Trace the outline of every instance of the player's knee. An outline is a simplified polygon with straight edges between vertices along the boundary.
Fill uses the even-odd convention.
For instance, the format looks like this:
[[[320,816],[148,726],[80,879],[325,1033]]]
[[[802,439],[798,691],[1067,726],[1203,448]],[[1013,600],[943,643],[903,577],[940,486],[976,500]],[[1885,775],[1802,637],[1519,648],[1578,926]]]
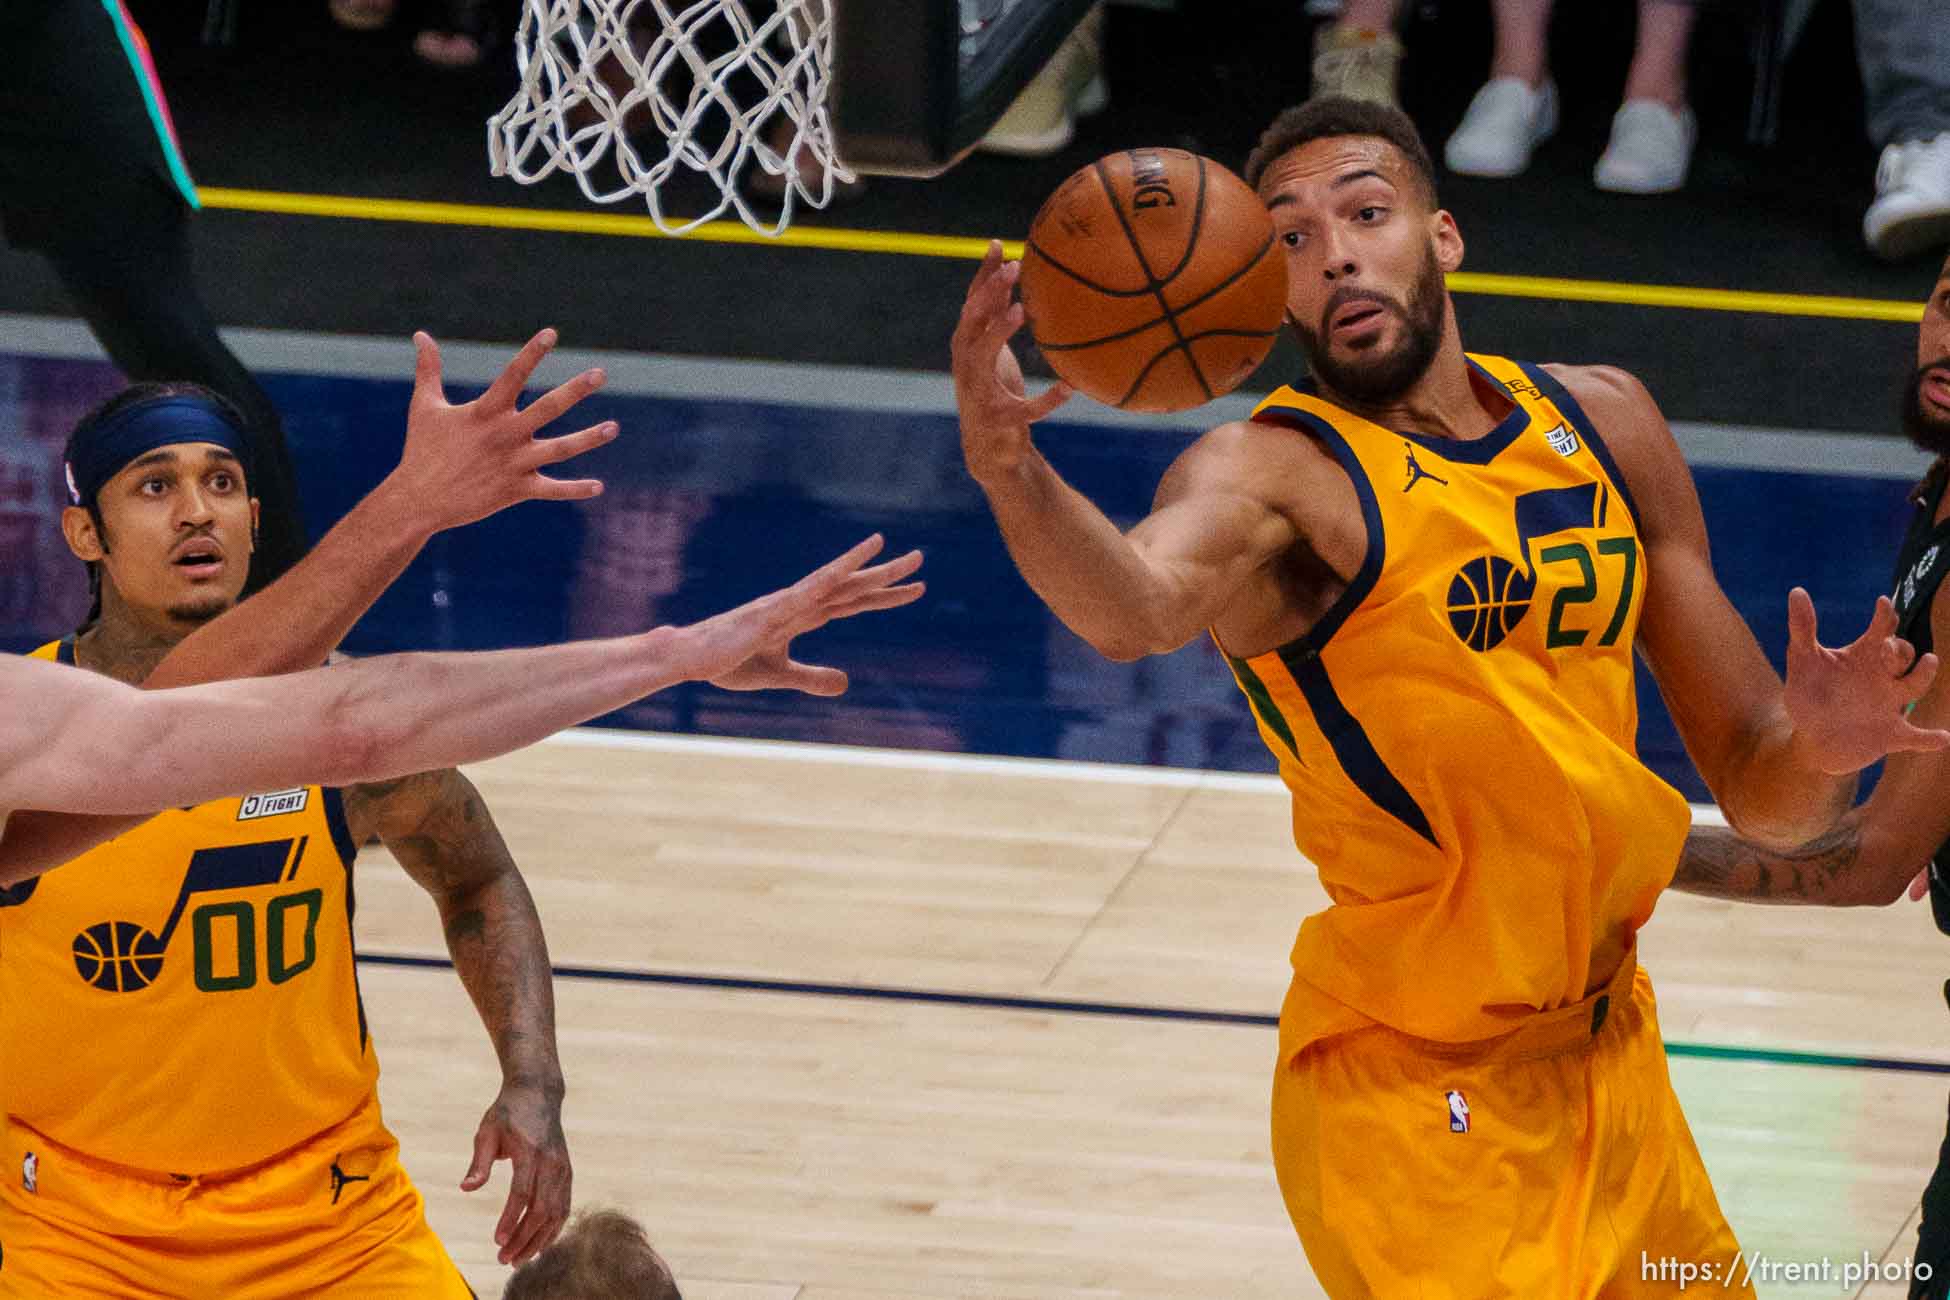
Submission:
[[[514,1272],[502,1295],[508,1300],[682,1300],[669,1267],[650,1244],[643,1228],[623,1213],[611,1209],[579,1212],[554,1244]]]

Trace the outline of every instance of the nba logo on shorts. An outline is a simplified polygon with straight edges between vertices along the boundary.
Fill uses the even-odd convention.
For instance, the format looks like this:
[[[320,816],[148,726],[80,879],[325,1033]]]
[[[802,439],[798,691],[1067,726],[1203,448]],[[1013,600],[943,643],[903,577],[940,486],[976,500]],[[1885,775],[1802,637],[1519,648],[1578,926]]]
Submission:
[[[34,1153],[29,1152],[24,1155],[22,1167],[22,1180],[24,1189],[29,1193],[37,1193],[37,1179],[38,1161]]]
[[[1563,457],[1570,457],[1577,452],[1580,445],[1576,434],[1565,424],[1561,424],[1547,432],[1545,436],[1551,448]]]
[[[1449,1115],[1449,1128],[1452,1133],[1466,1133],[1470,1131],[1470,1108],[1461,1091],[1449,1090],[1445,1093]]]

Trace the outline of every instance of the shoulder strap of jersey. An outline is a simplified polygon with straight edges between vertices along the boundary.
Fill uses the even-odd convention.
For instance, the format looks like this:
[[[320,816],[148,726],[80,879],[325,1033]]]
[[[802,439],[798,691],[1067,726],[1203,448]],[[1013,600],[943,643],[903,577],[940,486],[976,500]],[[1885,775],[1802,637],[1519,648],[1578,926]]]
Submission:
[[[1950,569],[1950,519],[1940,523],[1935,518],[1950,480],[1950,462],[1938,460],[1910,498],[1917,509],[1898,555],[1891,581],[1891,596],[1898,618],[1897,634],[1912,643],[1920,655],[1934,649],[1930,614],[1935,594]]]
[[[57,662],[70,666],[76,666],[75,646],[73,635],[56,641],[46,643],[27,653],[27,657],[48,661]]]

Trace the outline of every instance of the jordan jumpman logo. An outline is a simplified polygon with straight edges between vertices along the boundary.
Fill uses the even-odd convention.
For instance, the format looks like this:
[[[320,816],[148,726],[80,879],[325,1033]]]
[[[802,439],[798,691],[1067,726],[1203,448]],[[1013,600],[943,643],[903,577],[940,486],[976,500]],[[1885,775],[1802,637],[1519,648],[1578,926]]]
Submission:
[[[1404,493],[1408,492],[1421,480],[1428,479],[1447,487],[1447,480],[1426,471],[1419,464],[1411,445],[1405,442],[1407,481],[1403,489]]]
[[[330,1168],[330,1174],[332,1189],[332,1204],[336,1205],[345,1186],[351,1182],[370,1181],[370,1176],[356,1176],[348,1175],[342,1170],[336,1156]]]

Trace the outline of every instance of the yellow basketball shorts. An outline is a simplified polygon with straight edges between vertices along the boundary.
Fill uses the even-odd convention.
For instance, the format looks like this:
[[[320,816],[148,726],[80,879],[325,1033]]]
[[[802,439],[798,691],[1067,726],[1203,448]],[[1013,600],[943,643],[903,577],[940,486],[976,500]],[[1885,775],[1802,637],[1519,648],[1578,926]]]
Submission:
[[[1274,1162],[1288,1211],[1320,1283],[1334,1300],[1486,1300],[1490,1297],[1561,1300],[1676,1295],[1754,1296],[1736,1265],[1739,1247],[1721,1211],[1670,1082],[1650,983],[1629,956],[1609,988],[1578,1005],[1541,1015],[1513,1033],[1481,1045],[1436,1044],[1376,1026],[1312,1043],[1276,1071],[1272,1111]]]
[[[399,1162],[397,1143],[381,1122],[375,1099],[348,1120],[270,1161],[227,1175],[190,1179],[127,1169],[63,1148],[23,1125],[8,1121],[0,1137],[0,1300],[46,1300],[50,1297],[129,1300],[315,1300],[320,1297],[355,1297],[359,1300],[466,1300],[473,1295],[425,1219],[422,1199]]]

